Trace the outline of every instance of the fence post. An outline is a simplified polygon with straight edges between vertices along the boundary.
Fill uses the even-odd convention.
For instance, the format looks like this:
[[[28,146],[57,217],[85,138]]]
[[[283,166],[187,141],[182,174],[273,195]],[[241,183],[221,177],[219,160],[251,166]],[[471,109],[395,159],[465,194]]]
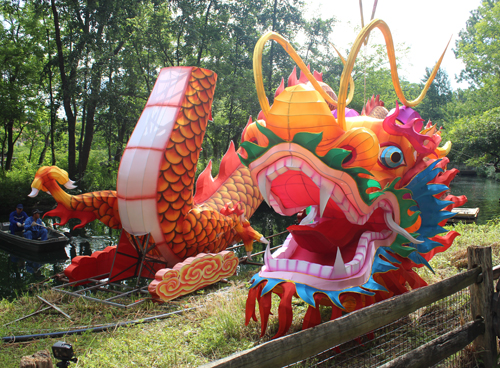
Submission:
[[[485,367],[496,367],[497,348],[496,337],[493,328],[492,313],[491,306],[493,294],[493,283],[492,264],[491,247],[486,247],[472,246],[468,248],[468,268],[481,267],[482,273],[478,276],[478,280],[469,287],[470,294],[472,319],[475,319],[479,317],[483,318],[485,326],[485,333],[477,337],[473,342],[474,350],[478,355],[478,360],[482,361]]]

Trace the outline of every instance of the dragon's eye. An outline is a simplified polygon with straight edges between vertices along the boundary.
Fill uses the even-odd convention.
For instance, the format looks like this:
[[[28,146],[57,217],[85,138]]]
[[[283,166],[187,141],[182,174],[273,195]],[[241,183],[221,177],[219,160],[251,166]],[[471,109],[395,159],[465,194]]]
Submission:
[[[385,166],[389,168],[396,168],[400,166],[405,163],[403,153],[399,147],[393,146],[382,147],[380,154],[380,162]]]

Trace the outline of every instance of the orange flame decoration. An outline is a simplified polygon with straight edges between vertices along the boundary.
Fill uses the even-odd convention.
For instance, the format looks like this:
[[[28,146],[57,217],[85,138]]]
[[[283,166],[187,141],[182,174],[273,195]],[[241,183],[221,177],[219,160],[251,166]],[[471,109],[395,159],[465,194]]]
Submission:
[[[212,284],[226,277],[232,276],[236,271],[238,264],[238,259],[233,252],[228,251],[224,251],[217,254],[207,254],[201,253],[194,257],[190,257],[183,262],[175,265],[173,269],[164,269],[157,272],[155,280],[149,285],[148,289],[153,297],[160,298],[164,301],[168,301],[187,294],[204,287]]]

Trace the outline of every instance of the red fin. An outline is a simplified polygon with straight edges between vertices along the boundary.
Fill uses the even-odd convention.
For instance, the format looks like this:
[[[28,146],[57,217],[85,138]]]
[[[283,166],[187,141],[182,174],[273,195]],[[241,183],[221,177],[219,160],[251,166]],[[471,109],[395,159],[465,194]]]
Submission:
[[[287,332],[291,325],[293,320],[293,312],[291,302],[292,298],[295,293],[296,289],[294,284],[290,282],[286,282],[279,285],[283,288],[283,293],[280,304],[278,309],[279,327],[278,331],[273,338],[281,337]]]
[[[315,70],[314,69],[313,75],[315,79],[319,82],[323,82],[323,77],[322,79],[323,74],[322,72],[318,72]]]
[[[374,96],[373,94],[371,98],[371,99],[367,101],[366,105],[363,108],[361,114],[362,115],[368,116],[376,106],[379,106],[384,107],[384,105],[385,105],[383,101],[380,101],[380,95]]]
[[[251,319],[252,319],[257,322],[256,312],[255,314],[255,309],[257,297],[257,293],[258,293],[260,288],[258,287],[254,287],[249,290],[245,309],[245,324],[247,327]]]
[[[309,328],[314,327],[321,323],[320,302],[323,297],[323,294],[319,293],[315,293],[314,296],[316,307],[309,306],[304,318],[302,329],[306,329]]]
[[[432,238],[430,238],[431,241],[435,241],[442,244],[444,246],[440,247],[436,247],[429,252],[424,254],[420,254],[428,261],[431,260],[435,254],[446,251],[452,244],[455,238],[460,235],[458,232],[454,231],[450,231],[444,236],[436,236]]]
[[[281,82],[275,93],[275,97],[276,97],[283,92],[285,88],[284,87],[284,79],[282,78]]]
[[[207,167],[199,176],[196,185],[196,193],[194,197],[194,202],[198,204],[203,202],[210,198],[226,180],[238,167],[242,166],[240,159],[236,153],[234,144],[231,140],[228,150],[222,159],[220,164],[219,173],[214,180],[211,174],[211,162]]]
[[[298,81],[296,73],[296,67],[294,67],[292,72],[288,78],[287,85],[287,87],[290,87],[298,84]]]
[[[308,78],[306,76],[302,71],[301,69],[299,80],[300,83],[306,84],[308,82]],[[307,69],[310,70],[310,64],[308,64]]]
[[[259,308],[261,319],[261,333],[260,337],[264,337],[268,322],[269,318],[270,313],[271,315],[272,296],[272,292],[269,292],[259,298]]]

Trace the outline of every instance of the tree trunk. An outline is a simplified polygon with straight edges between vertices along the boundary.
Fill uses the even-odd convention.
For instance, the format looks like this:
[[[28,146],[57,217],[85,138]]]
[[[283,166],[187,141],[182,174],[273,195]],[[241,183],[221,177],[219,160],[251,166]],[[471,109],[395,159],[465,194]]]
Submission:
[[[55,0],[51,0],[51,6],[54,20],[55,38],[57,47],[58,61],[60,71],[63,97],[63,104],[67,119],[68,131],[68,172],[69,176],[74,178],[76,173],[76,142],[75,138],[76,120],[75,116],[71,107],[71,94],[70,81],[68,81],[65,70],[64,58],[58,14],[57,9],[55,4]]]
[[[38,161],[38,165],[42,165],[45,159],[47,149],[49,145],[50,132],[45,135],[44,144],[44,146],[41,153]]]
[[[4,167],[7,171],[11,170],[11,166],[12,162],[14,148],[13,131],[13,127],[14,123],[11,119],[6,123],[5,127],[7,138],[7,149],[5,167]]]
[[[92,67],[91,84],[91,91],[86,110],[85,129],[85,134],[82,147],[81,148],[78,167],[79,177],[82,178],[86,170],[88,162],[93,139],[94,132],[95,114],[99,98],[101,79],[101,68],[96,64]]]
[[[52,166],[56,166],[55,146],[54,133],[55,129],[56,115],[54,103],[54,99],[52,87],[52,77],[53,77],[52,73],[50,59],[51,61],[50,37],[48,27],[46,30],[47,35],[47,39],[48,59],[49,60],[48,67],[49,88],[50,108],[50,136],[51,158],[51,162]]]
[[[205,45],[207,34],[206,30],[208,23],[209,15],[211,7],[213,3],[213,0],[210,0],[205,16],[205,22],[202,34],[203,34],[202,39],[201,45],[200,45],[198,53],[196,66],[200,66],[203,49]]]

